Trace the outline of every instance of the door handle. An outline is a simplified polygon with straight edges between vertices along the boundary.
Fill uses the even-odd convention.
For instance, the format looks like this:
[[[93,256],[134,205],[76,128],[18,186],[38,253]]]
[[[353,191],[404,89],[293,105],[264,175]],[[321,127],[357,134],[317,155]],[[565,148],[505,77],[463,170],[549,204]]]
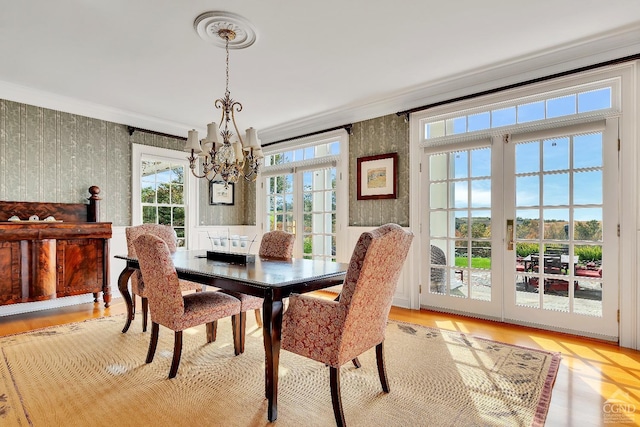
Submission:
[[[514,248],[514,220],[512,219],[507,219],[506,222],[507,245],[507,250],[513,250]]]

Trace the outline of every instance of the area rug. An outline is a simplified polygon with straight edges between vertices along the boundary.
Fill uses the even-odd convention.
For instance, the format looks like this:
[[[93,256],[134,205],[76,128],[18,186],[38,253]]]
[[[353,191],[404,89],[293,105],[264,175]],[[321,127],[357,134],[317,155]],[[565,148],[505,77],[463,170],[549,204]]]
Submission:
[[[176,379],[167,379],[172,354],[173,332],[162,327],[154,363],[144,364],[150,333],[142,333],[139,321],[125,334],[120,333],[125,320],[120,315],[14,335],[0,339],[0,426],[119,426],[335,426],[330,398],[329,369],[323,365],[285,351],[281,352],[277,422],[267,423],[264,393],[264,353],[261,330],[249,323],[245,354],[233,356],[230,321],[219,321],[217,341],[207,345],[204,327],[190,329],[184,333],[182,361]],[[385,356],[391,392],[385,395],[381,389],[373,350],[360,357],[362,367],[358,370],[350,363],[342,368],[341,387],[346,423],[350,426],[537,426],[544,424],[560,359],[558,354],[508,345],[463,334],[398,322],[389,322],[385,344]]]

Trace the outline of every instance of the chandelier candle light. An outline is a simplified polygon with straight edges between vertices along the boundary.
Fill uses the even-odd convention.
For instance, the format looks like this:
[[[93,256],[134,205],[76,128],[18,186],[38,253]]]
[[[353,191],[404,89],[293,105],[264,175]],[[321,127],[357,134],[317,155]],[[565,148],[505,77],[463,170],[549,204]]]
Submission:
[[[226,53],[226,83],[224,97],[216,100],[214,106],[222,111],[220,123],[212,122],[207,125],[207,137],[199,142],[198,133],[195,129],[188,132],[188,137],[184,149],[192,154],[188,157],[191,171],[196,178],[205,178],[210,181],[221,179],[228,189],[228,183],[235,183],[242,175],[246,181],[255,181],[259,170],[260,161],[264,156],[257,135],[257,131],[251,127],[247,129],[243,140],[238,129],[235,119],[235,112],[242,111],[242,104],[231,98],[229,88],[229,44],[241,36],[234,48],[241,48],[250,46],[255,40],[255,33],[247,22],[237,15],[220,12],[208,12],[199,16],[194,23],[194,27],[203,39],[214,42],[220,46],[223,41]],[[202,163],[201,174],[196,171],[197,165],[199,158]],[[235,130],[236,140],[231,142]],[[248,30],[241,25],[248,25]]]

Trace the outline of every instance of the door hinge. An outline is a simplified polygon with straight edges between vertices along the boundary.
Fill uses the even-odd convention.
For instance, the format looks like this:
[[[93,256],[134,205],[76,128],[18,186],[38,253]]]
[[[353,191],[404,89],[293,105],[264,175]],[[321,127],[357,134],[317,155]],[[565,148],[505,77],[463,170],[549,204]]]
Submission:
[[[620,224],[617,224],[617,237],[620,237]]]
[[[422,163],[419,163],[419,173],[422,173]]]
[[[421,295],[422,291],[422,285],[419,285],[419,292]]]
[[[620,323],[620,311],[618,308],[617,313],[617,322]]]
[[[621,145],[621,140],[622,139],[618,138],[618,150],[620,153]]]

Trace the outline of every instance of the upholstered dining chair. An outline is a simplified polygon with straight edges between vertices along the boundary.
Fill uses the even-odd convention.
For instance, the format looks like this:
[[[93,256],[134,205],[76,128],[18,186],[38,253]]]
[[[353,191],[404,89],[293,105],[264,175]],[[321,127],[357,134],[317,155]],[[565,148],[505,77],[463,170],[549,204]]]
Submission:
[[[174,348],[172,362],[168,378],[175,378],[179,366],[182,350],[182,330],[202,324],[207,324],[207,343],[215,341],[215,328],[217,320],[231,316],[235,318],[234,325],[239,325],[240,301],[230,295],[216,291],[197,292],[183,295],[179,280],[173,263],[168,245],[159,237],[149,234],[145,234],[135,239],[134,244],[143,278],[146,286],[146,293],[149,304],[152,327],[151,336],[146,363],[152,363],[157,346],[160,324],[174,331]],[[239,336],[237,330],[234,326],[233,333],[235,354],[239,354]]]
[[[399,276],[413,238],[413,233],[404,230],[397,224],[386,224],[372,231],[362,233],[353,251],[339,300],[327,300],[305,295],[291,294],[288,307],[283,316],[281,348],[329,365],[331,394],[334,414],[338,426],[345,426],[345,421],[340,392],[340,367],[351,360],[358,368],[357,357],[375,346],[379,377],[384,393],[390,392],[383,357],[383,345],[389,312]]]
[[[156,224],[143,224],[136,226],[126,227],[125,230],[128,252],[128,256],[136,257],[136,251],[133,242],[140,236],[144,234],[151,234],[161,238],[167,245],[171,254],[177,251],[177,238],[174,230],[171,226]],[[143,332],[146,332],[148,321],[148,303],[146,295],[145,284],[142,278],[140,271],[135,271],[130,278],[132,295],[133,311],[135,316],[135,307],[136,295],[141,298],[142,324]],[[205,287],[201,284],[180,279],[180,286],[183,291],[190,291],[194,290],[200,292]]]
[[[258,254],[259,258],[265,258],[285,260],[292,258],[293,254],[295,238],[294,234],[279,230],[274,230],[266,233],[262,237]],[[239,324],[240,334],[240,347],[242,352],[244,352],[246,324],[246,313],[250,310],[254,310],[257,326],[262,328],[262,321],[260,311],[263,304],[263,299],[261,298],[241,293],[226,291],[222,292],[226,292],[240,300],[241,304],[240,325]]]

